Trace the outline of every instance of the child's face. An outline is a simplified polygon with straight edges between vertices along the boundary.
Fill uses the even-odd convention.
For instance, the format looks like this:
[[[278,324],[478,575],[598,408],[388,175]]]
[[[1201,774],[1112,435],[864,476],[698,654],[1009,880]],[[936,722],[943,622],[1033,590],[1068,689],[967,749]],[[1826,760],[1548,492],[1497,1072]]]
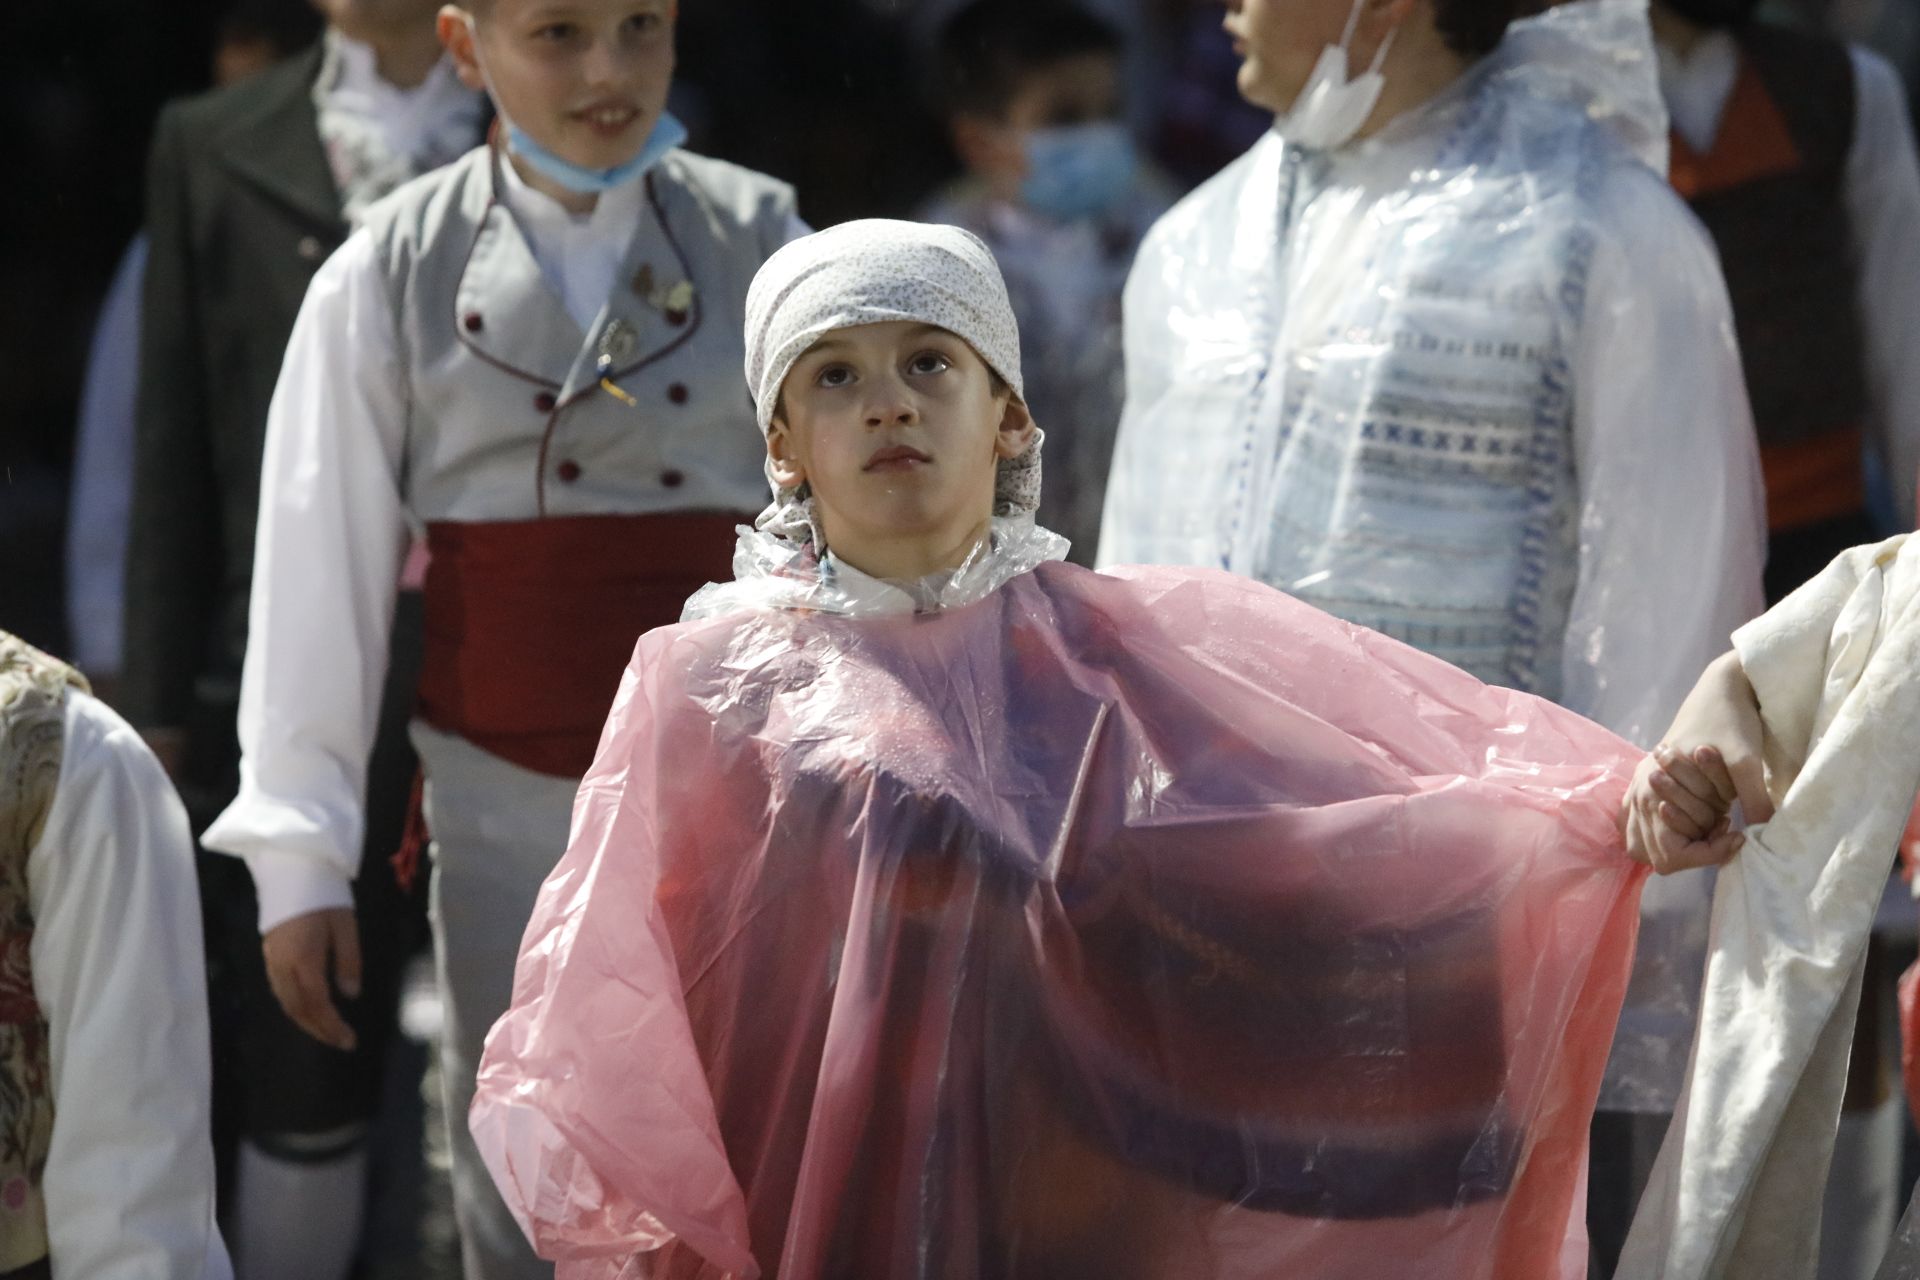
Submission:
[[[998,459],[1019,455],[1035,431],[1025,408],[1006,389],[997,390],[987,365],[964,339],[936,326],[901,321],[836,330],[803,355],[786,377],[767,446],[782,485],[809,484],[831,548],[855,564],[862,563],[861,550],[889,540],[965,538],[990,518]]]
[[[1029,173],[1027,140],[1032,131],[1119,120],[1122,107],[1120,64],[1112,53],[1077,54],[1025,76],[999,118],[960,115],[952,123],[953,141],[963,163],[997,197],[1012,202]]]
[[[503,114],[541,145],[578,166],[602,170],[624,164],[638,154],[664,110],[674,68],[674,30],[678,0],[492,0],[469,11],[450,6],[441,11],[439,31],[465,84],[490,91]]]

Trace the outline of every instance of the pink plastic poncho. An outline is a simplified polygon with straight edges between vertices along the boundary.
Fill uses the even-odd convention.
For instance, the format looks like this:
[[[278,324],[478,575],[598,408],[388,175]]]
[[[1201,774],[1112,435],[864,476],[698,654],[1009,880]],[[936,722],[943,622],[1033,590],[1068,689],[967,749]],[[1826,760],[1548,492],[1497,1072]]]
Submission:
[[[471,1123],[506,1198],[561,1277],[874,1278],[1583,1277],[1585,1135],[1631,959],[1641,872],[1621,851],[1614,818],[1639,753],[1597,726],[1536,698],[1486,686],[1450,666],[1244,580],[1200,569],[1127,569],[1113,576],[1047,563],[964,608],[883,618],[764,608],[655,631],[641,639],[576,805],[570,849],[543,889],[523,943],[511,1009],[489,1038]]]

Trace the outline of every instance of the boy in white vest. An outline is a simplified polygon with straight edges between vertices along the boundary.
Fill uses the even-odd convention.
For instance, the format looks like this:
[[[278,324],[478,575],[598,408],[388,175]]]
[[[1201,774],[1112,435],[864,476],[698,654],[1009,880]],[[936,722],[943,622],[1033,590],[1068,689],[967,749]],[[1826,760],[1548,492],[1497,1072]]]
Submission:
[[[763,259],[801,230],[790,188],[764,176],[677,150],[686,133],[665,108],[675,60],[673,0],[577,0],[562,16],[529,0],[481,0],[442,10],[438,29],[464,80],[490,92],[500,119],[495,142],[384,200],[314,279],[289,349],[267,428],[251,626],[240,713],[242,791],[205,837],[206,845],[245,858],[256,882],[269,975],[290,1016],[324,1041],[351,1043],[335,1000],[355,997],[359,977],[351,882],[363,818],[362,788],[398,574],[411,526],[423,527],[433,557],[426,579],[426,652],[413,737],[424,767],[421,812],[433,843],[432,915],[446,1019],[443,1066],[465,1274],[478,1280],[551,1274],[530,1252],[475,1155],[465,1122],[482,1037],[507,1005],[516,945],[540,882],[565,846],[571,803],[636,635],[677,617],[686,594],[728,567],[736,516],[758,506],[761,454],[743,425],[754,413],[738,375],[745,289]]]

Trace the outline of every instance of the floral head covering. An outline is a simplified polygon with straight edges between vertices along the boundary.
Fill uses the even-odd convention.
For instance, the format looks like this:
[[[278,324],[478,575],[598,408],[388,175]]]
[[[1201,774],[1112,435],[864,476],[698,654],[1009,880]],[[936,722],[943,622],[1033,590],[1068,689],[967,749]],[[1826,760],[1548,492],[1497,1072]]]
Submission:
[[[845,223],[787,244],[762,264],[749,289],[746,307],[746,373],[762,431],[768,430],[784,379],[804,353],[831,331],[871,324],[906,321],[935,325],[965,340],[1019,397],[1024,398],[1017,326],[1002,277],[989,248],[975,235],[954,227],[875,219]],[[755,522],[758,529],[817,550],[824,546],[806,487],[781,488],[768,465],[774,500]],[[993,514],[998,517],[1031,516],[1039,504],[1041,440],[1039,433],[1021,456],[1000,461]]]

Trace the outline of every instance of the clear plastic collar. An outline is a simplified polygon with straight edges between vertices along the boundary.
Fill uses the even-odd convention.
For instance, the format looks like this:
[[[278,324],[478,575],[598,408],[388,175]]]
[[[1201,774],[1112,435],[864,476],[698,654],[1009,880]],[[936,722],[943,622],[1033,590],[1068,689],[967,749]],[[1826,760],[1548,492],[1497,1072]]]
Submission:
[[[1046,562],[1064,559],[1070,546],[1065,538],[1037,525],[1029,514],[993,518],[990,534],[957,569],[912,583],[900,583],[873,577],[827,555],[821,558],[787,538],[741,525],[734,558],[735,581],[709,584],[689,598],[681,620],[695,621],[757,609],[804,609],[849,616],[878,616],[937,611],[976,603],[1012,579]]]

